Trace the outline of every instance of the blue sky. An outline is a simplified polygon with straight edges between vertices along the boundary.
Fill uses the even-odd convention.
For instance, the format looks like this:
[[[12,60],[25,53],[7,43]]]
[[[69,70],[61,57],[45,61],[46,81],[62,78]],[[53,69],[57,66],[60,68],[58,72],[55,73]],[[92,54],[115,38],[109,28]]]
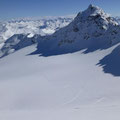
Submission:
[[[78,13],[78,12],[83,10],[87,8],[89,4],[93,4],[99,6],[105,10],[108,13],[115,15],[120,15],[120,0],[0,0],[0,19],[6,20],[7,19],[16,18],[27,17],[31,17],[48,16],[54,16],[69,15]]]

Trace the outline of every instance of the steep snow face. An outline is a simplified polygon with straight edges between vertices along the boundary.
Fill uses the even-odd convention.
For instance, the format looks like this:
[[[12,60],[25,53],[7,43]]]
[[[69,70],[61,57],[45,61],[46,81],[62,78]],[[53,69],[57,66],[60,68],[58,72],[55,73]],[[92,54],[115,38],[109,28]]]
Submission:
[[[67,16],[65,17],[49,17],[33,19],[31,18],[25,19],[25,18],[23,19],[13,20],[5,22],[1,22],[0,25],[0,42],[4,41],[8,39],[12,36],[16,34],[29,34],[28,38],[29,37],[33,37],[36,34],[41,34],[39,35],[43,36],[54,33],[57,30],[69,24],[74,18],[74,16]]]
[[[83,49],[87,49],[86,52],[94,51],[94,50],[98,49],[102,49],[110,47],[110,46],[119,42],[120,31],[120,27],[116,21],[102,10],[101,8],[91,5],[90,5],[87,10],[84,11],[79,13],[75,19],[67,26],[66,27],[59,30],[53,34],[50,38],[51,41],[52,42],[48,41],[49,47],[48,51],[45,51],[46,53],[55,51],[57,52],[52,54],[55,54],[70,52],[74,52]],[[38,49],[41,48],[41,42],[38,47]],[[37,52],[39,52],[38,50]],[[43,50],[42,52],[44,52]],[[46,43],[47,45],[47,42]],[[51,43],[51,46],[50,44]]]

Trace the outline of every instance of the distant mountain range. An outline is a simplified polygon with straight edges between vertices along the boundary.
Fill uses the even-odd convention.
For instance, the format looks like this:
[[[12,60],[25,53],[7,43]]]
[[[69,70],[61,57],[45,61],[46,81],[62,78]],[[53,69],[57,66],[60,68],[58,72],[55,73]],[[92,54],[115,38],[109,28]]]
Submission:
[[[29,18],[13,19],[8,21],[2,22],[0,22],[0,42],[7,40],[7,39],[16,34],[26,34],[30,37],[34,36],[36,34],[41,34],[39,35],[43,36],[54,33],[54,32],[62,27],[66,26],[67,25],[73,20],[75,16],[73,15],[69,16],[65,16],[55,17],[47,17],[33,18]]]

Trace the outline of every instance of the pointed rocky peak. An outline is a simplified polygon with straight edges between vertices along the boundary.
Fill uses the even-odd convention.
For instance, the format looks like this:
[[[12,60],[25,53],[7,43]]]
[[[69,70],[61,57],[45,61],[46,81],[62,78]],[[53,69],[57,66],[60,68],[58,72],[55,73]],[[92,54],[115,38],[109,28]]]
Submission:
[[[85,20],[89,17],[93,16],[94,18],[94,16],[105,17],[109,17],[109,15],[105,13],[102,9],[97,6],[95,6],[91,4],[90,4],[86,10],[82,12],[78,13],[77,17],[81,19]]]
[[[82,22],[89,21],[87,22],[91,21],[98,22],[108,25],[109,24],[117,25],[117,22],[116,21],[111,18],[113,17],[110,17],[110,15],[104,12],[100,7],[92,5],[91,3],[86,10],[82,12],[79,12],[76,18],[75,17],[75,22],[78,23],[78,22]]]
[[[86,10],[85,11],[90,13],[88,14],[100,13],[100,12],[104,13],[104,11],[100,8],[97,6],[93,6],[95,5],[90,4]]]

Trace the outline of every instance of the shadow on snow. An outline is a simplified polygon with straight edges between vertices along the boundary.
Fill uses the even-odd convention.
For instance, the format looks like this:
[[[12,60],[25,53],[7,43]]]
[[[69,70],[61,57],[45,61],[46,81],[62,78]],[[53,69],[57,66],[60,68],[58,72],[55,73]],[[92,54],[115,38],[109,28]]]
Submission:
[[[97,65],[99,65],[103,67],[103,70],[105,73],[109,73],[115,76],[120,76],[120,45],[114,49],[110,54],[106,56],[101,60],[99,62]]]

